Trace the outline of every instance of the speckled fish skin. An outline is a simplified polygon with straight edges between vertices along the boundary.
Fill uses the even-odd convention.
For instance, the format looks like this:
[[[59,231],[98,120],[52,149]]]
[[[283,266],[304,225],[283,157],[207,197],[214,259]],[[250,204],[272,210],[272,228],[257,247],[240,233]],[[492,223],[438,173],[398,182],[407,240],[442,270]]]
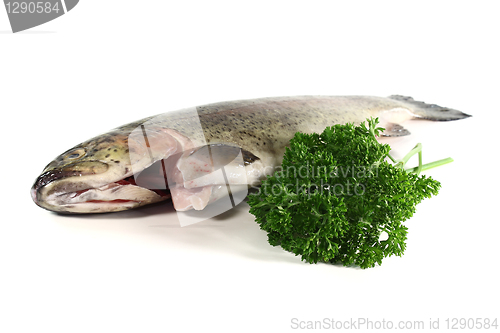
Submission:
[[[296,132],[310,133],[323,131],[325,127],[349,122],[358,124],[370,117],[380,117],[385,124],[397,123],[414,118],[421,118],[435,120],[452,120],[465,118],[469,116],[459,111],[415,101],[409,97],[399,96],[392,96],[388,98],[364,96],[298,96],[296,97],[278,97],[216,103],[197,107],[197,116],[180,111],[163,114],[160,122],[155,125],[187,138],[196,146],[199,142],[236,146],[256,157],[261,165],[271,169],[280,165],[285,148]],[[31,190],[32,199],[39,206],[52,211],[68,213],[85,213],[121,211],[168,199],[146,188],[130,185],[119,185],[120,180],[133,176],[129,137],[131,132],[156,117],[148,117],[141,120],[122,126],[84,142],[65,152],[49,163],[35,182]],[[203,132],[196,131],[194,124],[200,122]]]

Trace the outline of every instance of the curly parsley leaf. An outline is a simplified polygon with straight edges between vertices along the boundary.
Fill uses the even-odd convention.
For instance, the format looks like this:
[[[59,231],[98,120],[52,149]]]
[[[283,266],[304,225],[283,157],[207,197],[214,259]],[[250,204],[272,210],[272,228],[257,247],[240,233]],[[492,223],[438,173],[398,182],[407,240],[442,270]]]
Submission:
[[[383,258],[393,255],[401,256],[406,249],[407,227],[402,224],[414,214],[416,205],[424,199],[437,194],[441,184],[430,177],[417,175],[420,171],[452,161],[448,159],[425,165],[421,165],[421,145],[417,145],[402,161],[396,161],[389,155],[390,145],[379,143],[376,139],[384,129],[377,126],[379,120],[372,118],[358,126],[352,124],[338,125],[326,128],[321,134],[296,133],[285,153],[282,166],[275,174],[264,180],[258,192],[249,196],[250,212],[255,215],[256,221],[268,234],[268,240],[271,245],[278,246],[301,257],[305,261],[311,263],[323,262],[340,263],[346,266],[355,265],[366,268],[381,264]],[[405,170],[404,166],[411,156],[419,153],[419,167]]]

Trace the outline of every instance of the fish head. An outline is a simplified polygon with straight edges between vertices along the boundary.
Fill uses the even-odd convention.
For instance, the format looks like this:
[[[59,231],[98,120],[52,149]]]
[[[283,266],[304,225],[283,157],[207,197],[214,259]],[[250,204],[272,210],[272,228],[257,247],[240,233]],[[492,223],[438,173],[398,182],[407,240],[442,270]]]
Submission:
[[[47,165],[31,188],[31,196],[37,205],[48,210],[63,213],[97,213],[122,211],[172,198],[174,208],[179,211],[194,209],[198,210],[228,194],[227,181],[239,189],[247,189],[247,162],[258,158],[233,145],[217,144],[209,145],[195,136],[191,138],[174,129],[167,128],[154,121],[145,125],[130,124],[84,142],[64,152]],[[223,166],[229,178],[222,173]]]
[[[48,210],[63,213],[76,213],[109,212],[128,209],[163,200],[169,197],[168,191],[154,191],[145,187],[137,186],[134,180],[134,172],[131,159],[131,151],[135,159],[135,169],[137,173],[138,160],[147,155],[146,147],[136,142],[129,146],[129,134],[119,130],[107,133],[84,142],[68,150],[57,157],[46,166],[31,188],[31,197],[37,205]],[[143,169],[152,163],[142,163]]]

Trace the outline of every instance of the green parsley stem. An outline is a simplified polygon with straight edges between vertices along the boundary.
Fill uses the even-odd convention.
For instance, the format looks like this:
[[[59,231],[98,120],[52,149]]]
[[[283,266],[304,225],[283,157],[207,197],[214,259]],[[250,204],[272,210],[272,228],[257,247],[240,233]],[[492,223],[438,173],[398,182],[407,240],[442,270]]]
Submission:
[[[397,160],[389,154],[388,155],[388,156],[391,160],[393,163],[397,163]]]
[[[453,162],[453,160],[450,156],[449,158],[447,158],[432,162],[421,165],[422,166],[406,169],[407,172],[416,172],[420,167],[420,171],[424,171],[427,170],[446,164]]]

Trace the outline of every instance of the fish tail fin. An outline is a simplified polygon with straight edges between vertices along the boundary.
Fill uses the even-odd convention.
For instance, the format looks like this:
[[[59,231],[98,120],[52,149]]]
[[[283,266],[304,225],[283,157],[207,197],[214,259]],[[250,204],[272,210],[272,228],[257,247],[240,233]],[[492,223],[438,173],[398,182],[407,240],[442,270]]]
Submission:
[[[429,104],[419,101],[415,101],[412,97],[397,95],[393,95],[388,98],[399,101],[407,107],[414,113],[416,117],[422,119],[426,119],[436,121],[444,121],[457,120],[467,118],[472,116],[470,115],[454,109],[439,106],[435,104]]]

